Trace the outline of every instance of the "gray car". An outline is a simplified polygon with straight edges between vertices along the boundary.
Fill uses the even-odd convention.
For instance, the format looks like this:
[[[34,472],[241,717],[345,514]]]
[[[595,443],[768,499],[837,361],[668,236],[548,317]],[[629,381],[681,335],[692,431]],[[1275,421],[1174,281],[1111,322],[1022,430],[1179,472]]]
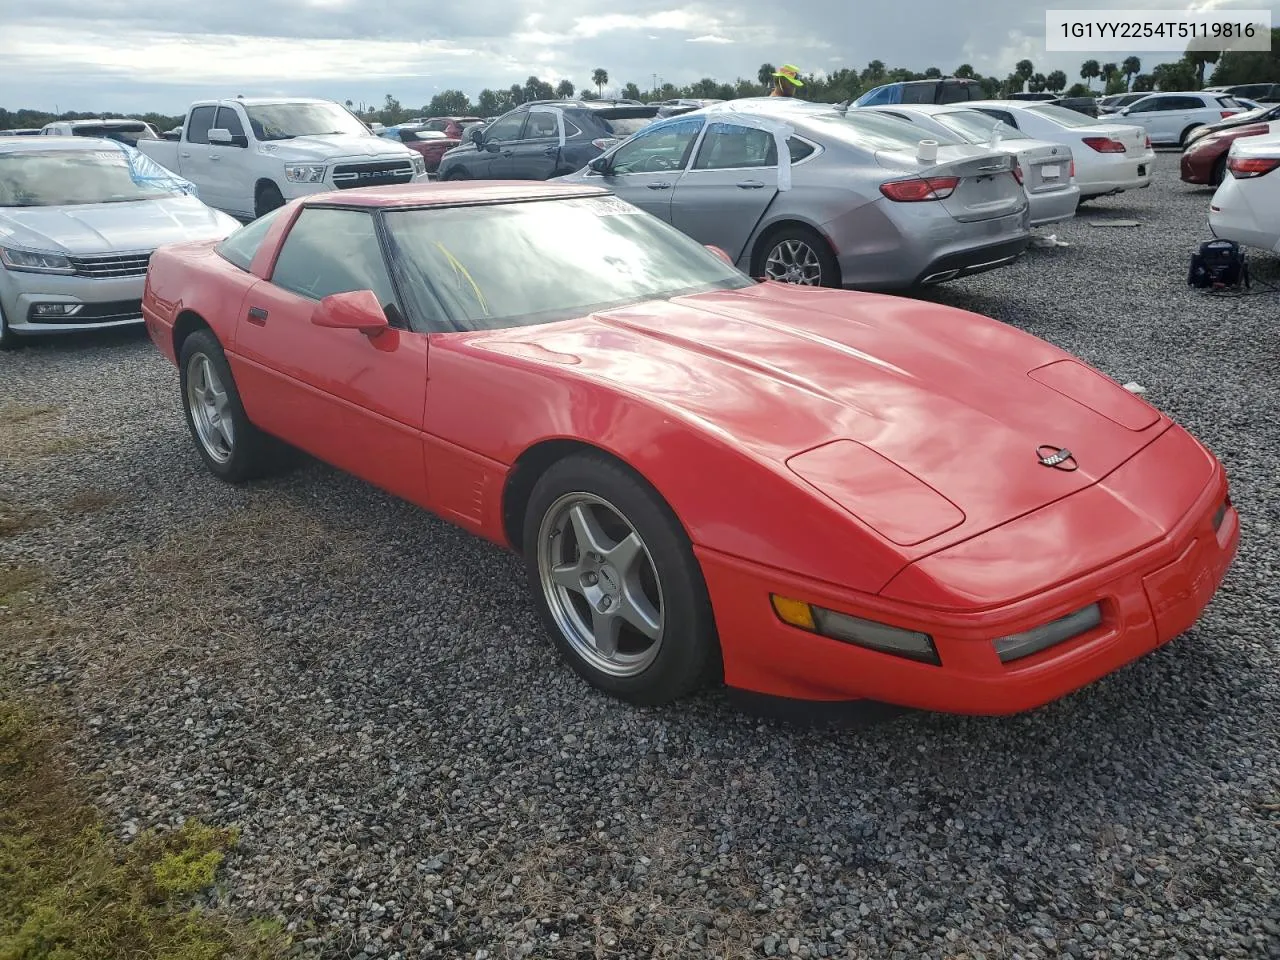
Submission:
[[[193,193],[191,185],[158,166],[132,147],[108,139],[42,136],[0,140],[0,347],[15,346],[18,335],[77,331],[143,323],[141,300],[150,256],[157,247],[169,242],[222,239],[240,226],[236,220],[205,205]]]
[[[1031,206],[1031,226],[1036,227],[1072,218],[1076,212],[1081,191],[1074,180],[1074,165],[1071,149],[1064,144],[1034,139],[1018,129],[965,105],[902,104],[892,106],[859,108],[902,118],[920,127],[924,136],[930,136],[942,142],[965,142],[975,144],[992,144],[1017,156],[1023,184]]]
[[[1030,242],[1028,198],[1013,173],[1016,160],[1007,152],[969,144],[936,144],[908,121],[864,111],[785,98],[752,98],[721,103],[649,125],[563,181],[605,186],[629,202],[668,221],[702,243],[718,247],[749,275],[787,282],[866,289],[900,289],[936,283],[1009,264],[1022,254]]]

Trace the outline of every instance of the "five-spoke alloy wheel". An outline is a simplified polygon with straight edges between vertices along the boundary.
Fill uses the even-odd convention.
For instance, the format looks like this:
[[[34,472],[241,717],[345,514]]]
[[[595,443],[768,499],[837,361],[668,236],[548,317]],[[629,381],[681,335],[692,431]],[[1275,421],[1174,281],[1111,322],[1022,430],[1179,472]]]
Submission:
[[[655,490],[625,466],[601,454],[584,453],[570,456],[552,465],[535,484],[525,517],[523,544],[533,598],[559,650],[577,672],[602,690],[636,704],[667,703],[695,690],[719,667],[719,648],[706,587],[690,543],[675,515]]]

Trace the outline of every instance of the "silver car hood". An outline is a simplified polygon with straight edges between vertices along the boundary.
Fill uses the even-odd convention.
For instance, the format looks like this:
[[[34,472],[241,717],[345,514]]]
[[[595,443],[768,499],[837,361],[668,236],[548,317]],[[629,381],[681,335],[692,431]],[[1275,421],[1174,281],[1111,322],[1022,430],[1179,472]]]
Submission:
[[[174,196],[139,201],[35,207],[0,207],[0,243],[38,250],[78,255],[150,251],[163,244],[193,240],[220,239],[241,226],[236,220],[207,206],[194,196]]]

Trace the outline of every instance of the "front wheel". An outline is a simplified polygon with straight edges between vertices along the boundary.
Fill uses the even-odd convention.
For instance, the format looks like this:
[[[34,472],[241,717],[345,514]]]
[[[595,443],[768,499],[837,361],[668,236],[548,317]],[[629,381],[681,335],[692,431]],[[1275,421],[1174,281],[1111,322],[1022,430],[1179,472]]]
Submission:
[[[284,205],[285,201],[279,188],[275,183],[268,182],[260,185],[256,192],[255,201],[255,211],[256,217],[260,217]]]
[[[6,351],[16,349],[19,344],[19,339],[13,332],[8,329],[4,314],[0,310],[0,351]]]
[[[202,459],[214,475],[228,482],[237,483],[269,473],[280,462],[281,448],[279,442],[258,430],[247,418],[225,354],[213,334],[207,330],[200,330],[190,335],[183,343],[180,358],[180,380],[185,418]]]
[[[1226,175],[1227,154],[1224,154],[1214,162],[1210,177],[1210,185],[1217,186],[1221,185]]]
[[[653,489],[620,465],[601,456],[587,454],[568,457],[547,470],[534,487],[524,521],[524,543],[527,574],[534,601],[560,653],[578,674],[601,690],[637,705],[663,704],[689,694],[707,680],[718,664],[718,647],[710,601],[691,544],[671,510]]]
[[[829,243],[814,230],[800,225],[786,227],[767,236],[757,247],[751,275],[779,282],[803,285],[835,287],[840,286],[839,265]]]

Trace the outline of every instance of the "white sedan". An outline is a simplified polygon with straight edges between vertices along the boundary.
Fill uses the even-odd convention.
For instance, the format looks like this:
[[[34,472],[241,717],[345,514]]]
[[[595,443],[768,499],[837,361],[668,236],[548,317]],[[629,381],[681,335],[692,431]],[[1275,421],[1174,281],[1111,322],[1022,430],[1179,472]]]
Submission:
[[[1280,173],[1275,172],[1280,166],[1280,136],[1272,134],[1239,139],[1232,143],[1228,155],[1225,175],[1210,203],[1209,226],[1215,237],[1236,242],[1242,245],[1280,253]]]
[[[940,142],[960,142],[980,145],[991,144],[1017,157],[1023,186],[1030,204],[1030,225],[1034,227],[1069,219],[1075,215],[1080,193],[1074,179],[1075,169],[1071,149],[1059,143],[1035,139],[1003,122],[969,108],[968,103],[944,104],[900,104],[858,108],[865,111],[883,113],[909,121]]]
[[[1215,123],[1249,109],[1228,95],[1201,92],[1168,92],[1154,93],[1130,104],[1105,118],[1106,122],[1138,124],[1146,130],[1154,144],[1185,146],[1190,134],[1197,128]]]
[[[1062,144],[1070,148],[1075,164],[1075,176],[1081,200],[1150,186],[1155,156],[1150,139],[1143,128],[1096,119],[1056,104],[1009,100],[969,101],[966,106],[1000,120],[1036,139]]]

